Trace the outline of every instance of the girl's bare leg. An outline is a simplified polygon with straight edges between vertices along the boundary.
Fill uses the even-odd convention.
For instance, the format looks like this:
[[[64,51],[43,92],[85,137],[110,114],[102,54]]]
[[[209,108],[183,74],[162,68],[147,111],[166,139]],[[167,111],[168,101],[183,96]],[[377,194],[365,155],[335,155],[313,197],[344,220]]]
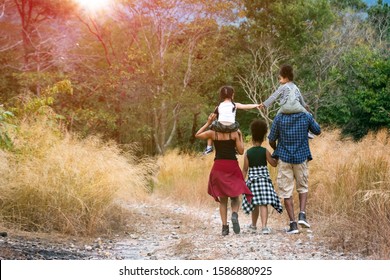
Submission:
[[[265,228],[267,226],[268,214],[268,210],[267,205],[260,205],[260,214],[261,218],[262,228]]]
[[[257,224],[258,219],[259,215],[259,207],[257,204],[251,214],[252,222],[252,226],[254,226],[254,228]]]

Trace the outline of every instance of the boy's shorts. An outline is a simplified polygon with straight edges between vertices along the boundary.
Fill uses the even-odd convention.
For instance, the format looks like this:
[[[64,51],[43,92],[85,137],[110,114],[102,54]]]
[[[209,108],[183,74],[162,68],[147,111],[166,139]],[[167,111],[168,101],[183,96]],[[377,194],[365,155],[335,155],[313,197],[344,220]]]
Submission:
[[[225,125],[217,121],[213,121],[209,128],[210,129],[217,132],[225,133],[237,131],[239,128],[239,123],[237,122],[234,123],[229,125]]]
[[[292,164],[284,162],[279,159],[278,167],[278,171],[277,180],[279,191],[279,196],[282,198],[288,198],[292,197],[293,193],[294,186],[294,182],[296,182],[296,189],[298,193],[304,193],[308,192],[308,166],[306,161],[300,164]]]

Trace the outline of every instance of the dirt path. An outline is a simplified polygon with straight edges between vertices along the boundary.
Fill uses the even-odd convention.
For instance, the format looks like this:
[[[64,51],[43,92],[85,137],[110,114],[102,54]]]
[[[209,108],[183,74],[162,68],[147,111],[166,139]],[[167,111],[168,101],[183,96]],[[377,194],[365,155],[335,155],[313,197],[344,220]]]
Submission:
[[[354,254],[346,254],[327,249],[326,241],[317,236],[315,230],[302,230],[300,234],[292,235],[286,234],[286,214],[279,215],[275,210],[270,214],[269,225],[273,232],[269,235],[262,235],[259,231],[254,233],[245,227],[250,223],[250,217],[242,213],[238,216],[242,228],[240,234],[234,234],[231,227],[229,236],[222,237],[221,232],[221,225],[218,208],[200,210],[188,207],[165,203],[157,205],[139,205],[135,210],[141,219],[133,221],[133,227],[138,230],[125,239],[115,244],[115,254],[127,259],[189,260],[228,259],[253,260],[291,260],[298,259],[302,260],[315,259],[319,260],[342,259],[363,259],[362,256]]]
[[[158,201],[158,203],[133,205],[128,206],[133,214],[129,217],[128,232],[120,235],[90,239],[80,239],[57,237],[52,235],[9,233],[7,237],[0,237],[0,259],[112,259],[157,260],[217,260],[221,259],[258,260],[304,260],[315,259],[319,260],[358,259],[365,259],[357,254],[347,254],[329,249],[327,241],[322,239],[316,232],[316,223],[310,220],[313,230],[302,230],[300,234],[292,235],[285,234],[286,224],[286,214],[279,215],[276,211],[271,212],[269,222],[273,232],[269,235],[263,235],[259,232],[253,233],[244,227],[250,223],[250,217],[240,213],[239,220],[242,228],[240,234],[234,234],[231,228],[229,236],[221,236],[221,226],[218,208],[201,210],[174,204],[164,201]]]

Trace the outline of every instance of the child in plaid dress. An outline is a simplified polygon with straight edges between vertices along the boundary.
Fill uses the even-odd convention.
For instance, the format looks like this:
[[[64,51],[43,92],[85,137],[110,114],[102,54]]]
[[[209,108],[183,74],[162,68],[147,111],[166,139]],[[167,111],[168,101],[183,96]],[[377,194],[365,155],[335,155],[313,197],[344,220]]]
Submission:
[[[254,196],[250,204],[244,195],[242,204],[243,212],[247,214],[251,213],[252,223],[249,227],[255,231],[257,228],[257,221],[260,213],[263,234],[268,234],[272,231],[267,227],[268,213],[268,205],[272,205],[276,210],[277,212],[282,213],[283,208],[279,198],[274,189],[267,166],[267,161],[272,167],[277,167],[277,160],[271,156],[271,153],[265,148],[261,146],[265,138],[268,129],[266,122],[260,120],[256,120],[251,123],[251,130],[253,146],[245,152],[243,171],[244,178],[248,177],[246,183]]]

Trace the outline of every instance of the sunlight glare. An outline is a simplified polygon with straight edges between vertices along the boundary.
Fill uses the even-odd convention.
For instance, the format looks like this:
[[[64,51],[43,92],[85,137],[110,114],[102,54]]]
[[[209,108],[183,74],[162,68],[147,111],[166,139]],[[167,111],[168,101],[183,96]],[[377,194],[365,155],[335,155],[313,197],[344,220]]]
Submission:
[[[109,7],[111,0],[75,0],[80,6],[86,10],[91,11],[91,12],[105,9]]]

